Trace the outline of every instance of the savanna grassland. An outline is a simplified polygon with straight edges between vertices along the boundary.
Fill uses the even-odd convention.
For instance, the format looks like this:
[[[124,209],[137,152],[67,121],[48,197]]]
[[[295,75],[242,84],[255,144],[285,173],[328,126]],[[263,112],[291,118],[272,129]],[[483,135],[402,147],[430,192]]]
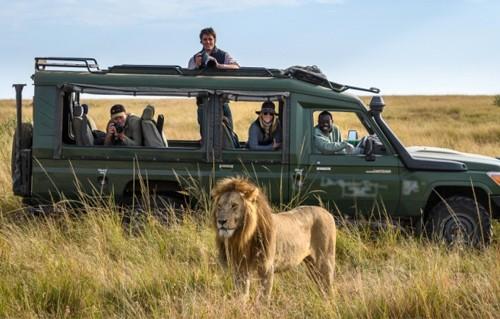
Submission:
[[[276,276],[272,302],[268,305],[251,300],[246,305],[232,295],[233,285],[231,277],[218,265],[210,219],[205,204],[195,211],[187,210],[182,220],[166,225],[151,216],[124,224],[113,202],[96,207],[83,202],[85,214],[78,214],[63,205],[59,205],[59,214],[32,216],[20,210],[20,200],[12,195],[10,173],[10,152],[15,123],[14,100],[2,100],[0,104],[0,317],[27,318],[44,317],[77,318],[160,318],[177,317],[200,318],[330,318],[500,318],[500,225],[495,222],[493,242],[488,248],[474,250],[463,247],[448,248],[423,238],[409,235],[397,227],[389,227],[376,231],[364,225],[339,223],[335,288],[331,299],[324,300],[302,267]],[[421,145],[444,147],[491,156],[500,156],[500,107],[493,105],[494,96],[390,96],[385,98],[386,106],[384,117],[406,146]],[[194,102],[183,100],[122,100],[129,110],[138,114],[147,103],[155,104],[158,112],[166,114],[166,138],[199,139]],[[255,117],[256,103],[241,103],[241,109],[232,105],[235,127],[244,127],[237,133],[246,141],[246,128]],[[108,118],[109,106],[117,101],[107,100],[88,100],[92,116],[103,131]],[[31,118],[30,101],[25,101],[25,120]],[[356,125],[352,123],[339,123],[343,132]]]

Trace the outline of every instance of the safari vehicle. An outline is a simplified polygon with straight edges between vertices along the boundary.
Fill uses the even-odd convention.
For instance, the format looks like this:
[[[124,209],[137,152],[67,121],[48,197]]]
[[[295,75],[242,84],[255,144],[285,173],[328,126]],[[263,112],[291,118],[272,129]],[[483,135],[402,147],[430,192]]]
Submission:
[[[491,238],[491,219],[500,217],[500,160],[490,157],[462,153],[446,149],[419,147],[404,147],[383,119],[384,102],[380,96],[373,96],[368,108],[358,97],[346,94],[346,90],[360,90],[378,94],[378,88],[365,89],[332,82],[316,70],[293,67],[285,70],[261,68],[242,68],[238,70],[190,70],[175,66],[137,65],[118,65],[101,70],[94,58],[35,58],[33,113],[33,123],[22,123],[22,85],[17,85],[17,130],[13,147],[13,188],[16,195],[22,196],[26,204],[35,205],[60,198],[76,199],[82,191],[90,196],[113,197],[117,202],[126,203],[146,189],[151,195],[168,199],[181,199],[189,196],[182,181],[194,180],[208,192],[216,179],[233,175],[247,175],[265,189],[271,201],[277,205],[300,199],[300,203],[323,204],[332,212],[353,216],[386,215],[396,220],[407,221],[448,242],[463,240],[475,245],[489,242]],[[146,146],[124,147],[96,145],[89,121],[93,108],[90,102],[87,115],[82,110],[82,100],[86,95],[180,98],[190,103],[181,119],[193,122],[200,134],[197,138],[173,138],[160,126],[157,133],[165,138],[163,147]],[[227,102],[235,115],[243,103],[254,103],[248,118],[255,119],[255,109],[266,99],[277,104],[283,139],[281,149],[273,151],[255,151],[248,148],[244,137],[235,143],[233,129],[244,135],[251,121],[242,127],[228,125],[223,116],[223,106]],[[318,113],[325,110],[331,112],[337,124],[345,121],[344,133],[351,127],[347,139],[361,151],[354,154],[320,154],[314,152],[312,135]],[[142,117],[143,124],[159,126],[150,114]],[[169,106],[165,111],[165,126],[169,123]],[[196,126],[197,112],[200,112],[200,127]],[[185,129],[177,126],[177,134]],[[146,182],[139,183],[139,174]]]

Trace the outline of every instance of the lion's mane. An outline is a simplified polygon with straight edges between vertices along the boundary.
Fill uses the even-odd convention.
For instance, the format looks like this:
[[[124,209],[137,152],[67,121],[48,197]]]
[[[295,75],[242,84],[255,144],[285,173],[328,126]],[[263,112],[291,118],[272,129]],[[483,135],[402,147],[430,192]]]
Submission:
[[[235,177],[231,177],[220,181],[212,191],[212,196],[216,204],[222,195],[229,192],[236,192],[241,195],[244,203],[244,215],[243,226],[229,239],[222,238],[216,234],[216,244],[221,261],[229,264],[239,270],[248,269],[246,270],[254,269],[268,262],[271,253],[273,225],[272,214],[271,208],[265,195],[255,185],[245,178]],[[216,223],[216,214],[214,210],[213,215],[213,222]],[[217,205],[213,205],[215,210]]]

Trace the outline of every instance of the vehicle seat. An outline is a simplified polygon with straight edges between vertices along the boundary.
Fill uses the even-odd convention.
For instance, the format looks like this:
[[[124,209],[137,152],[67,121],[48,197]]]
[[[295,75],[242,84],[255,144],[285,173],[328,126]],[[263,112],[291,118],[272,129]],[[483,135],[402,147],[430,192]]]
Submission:
[[[82,104],[81,106],[83,109],[83,113],[86,117],[88,121],[88,123],[90,127],[91,131],[96,131],[97,129],[96,123],[95,122],[92,117],[88,115],[88,105],[86,104]]]
[[[223,117],[222,128],[223,126],[223,148],[226,149],[234,149],[239,148],[239,140],[237,134],[232,130],[231,129],[229,125],[229,121],[227,117]]]
[[[86,115],[83,110],[82,106],[76,104],[73,108],[73,121],[72,119],[73,132],[77,145],[85,146],[89,146],[94,145],[94,139],[91,128]]]
[[[153,106],[149,105],[144,109],[141,119],[141,127],[142,129],[144,146],[153,147],[167,147],[168,145],[162,134],[157,126],[157,124],[154,120],[154,116],[155,110]]]

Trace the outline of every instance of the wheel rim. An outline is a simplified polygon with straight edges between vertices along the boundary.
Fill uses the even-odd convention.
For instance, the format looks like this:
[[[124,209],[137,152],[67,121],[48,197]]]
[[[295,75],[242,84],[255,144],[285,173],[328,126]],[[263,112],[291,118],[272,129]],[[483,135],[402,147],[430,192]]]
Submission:
[[[443,235],[445,239],[448,243],[457,244],[472,244],[471,240],[474,240],[475,234],[476,224],[474,220],[468,216],[461,214],[454,214],[443,221]]]

